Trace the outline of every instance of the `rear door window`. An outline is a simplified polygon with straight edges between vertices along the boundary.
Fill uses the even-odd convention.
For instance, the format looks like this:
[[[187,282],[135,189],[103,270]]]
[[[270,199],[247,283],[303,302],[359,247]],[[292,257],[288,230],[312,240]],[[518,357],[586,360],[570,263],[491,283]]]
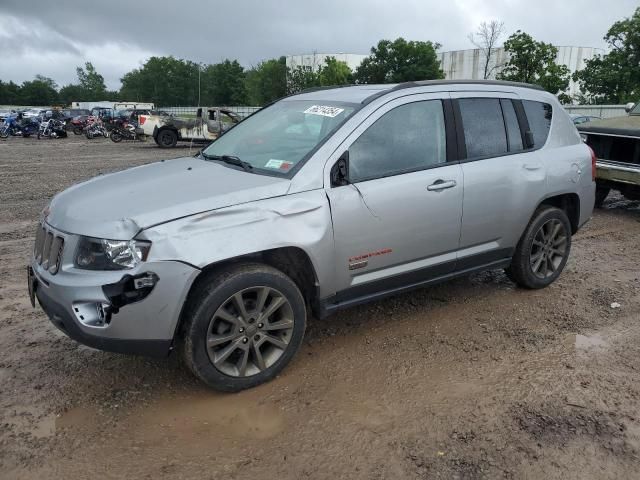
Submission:
[[[505,155],[508,151],[506,130],[499,98],[463,98],[458,101],[462,120],[468,159]]]
[[[529,125],[531,131],[533,135],[534,144],[534,148],[541,148],[546,142],[550,131],[552,116],[552,106],[549,104],[541,102],[527,100],[523,100],[522,102]]]

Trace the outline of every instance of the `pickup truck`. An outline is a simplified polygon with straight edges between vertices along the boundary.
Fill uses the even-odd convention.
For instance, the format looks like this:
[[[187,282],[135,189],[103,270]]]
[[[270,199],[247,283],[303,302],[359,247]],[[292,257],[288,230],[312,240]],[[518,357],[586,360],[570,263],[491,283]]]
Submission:
[[[201,143],[207,143],[217,138],[222,133],[240,121],[242,119],[229,109],[217,108],[206,108],[206,119],[203,115],[205,112],[202,108],[198,108],[195,118],[184,118],[165,114],[139,115],[139,126],[137,133],[151,136],[160,148],[170,148],[175,147],[178,141],[191,141]]]
[[[636,104],[631,103],[626,106],[627,116],[589,122],[577,126],[584,140],[593,150],[598,158],[596,164],[597,170],[596,207],[601,207],[604,201],[611,190],[618,190],[626,198],[632,200],[640,200],[640,101]]]

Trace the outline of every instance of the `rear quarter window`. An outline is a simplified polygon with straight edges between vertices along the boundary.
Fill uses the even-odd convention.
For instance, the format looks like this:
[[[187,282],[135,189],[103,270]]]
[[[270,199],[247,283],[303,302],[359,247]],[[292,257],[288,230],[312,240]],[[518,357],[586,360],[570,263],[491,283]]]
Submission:
[[[522,102],[529,125],[529,127],[533,135],[534,148],[541,148],[546,143],[549,133],[551,125],[553,111],[551,105],[546,103],[536,101],[524,100]]]

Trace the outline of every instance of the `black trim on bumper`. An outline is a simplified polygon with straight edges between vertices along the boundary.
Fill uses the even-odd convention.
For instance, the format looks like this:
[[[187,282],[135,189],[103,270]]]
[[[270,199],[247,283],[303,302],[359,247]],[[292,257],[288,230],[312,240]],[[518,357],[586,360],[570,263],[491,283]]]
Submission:
[[[153,357],[166,357],[171,350],[172,340],[138,340],[106,338],[85,333],[78,327],[73,319],[66,309],[43,293],[42,290],[36,287],[35,295],[40,305],[55,326],[73,340],[93,348],[116,353],[139,355]]]

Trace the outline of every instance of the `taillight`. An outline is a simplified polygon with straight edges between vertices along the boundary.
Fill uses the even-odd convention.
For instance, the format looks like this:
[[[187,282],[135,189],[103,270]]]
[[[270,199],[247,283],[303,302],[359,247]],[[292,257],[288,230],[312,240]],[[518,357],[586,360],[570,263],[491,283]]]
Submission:
[[[139,124],[142,125],[144,124],[146,120],[146,116],[142,115],[140,115],[139,118]]]
[[[594,151],[591,147],[588,147],[590,151],[591,155],[592,165],[592,181],[594,181],[595,183],[596,177],[596,173],[597,168],[596,165],[597,157]]]

